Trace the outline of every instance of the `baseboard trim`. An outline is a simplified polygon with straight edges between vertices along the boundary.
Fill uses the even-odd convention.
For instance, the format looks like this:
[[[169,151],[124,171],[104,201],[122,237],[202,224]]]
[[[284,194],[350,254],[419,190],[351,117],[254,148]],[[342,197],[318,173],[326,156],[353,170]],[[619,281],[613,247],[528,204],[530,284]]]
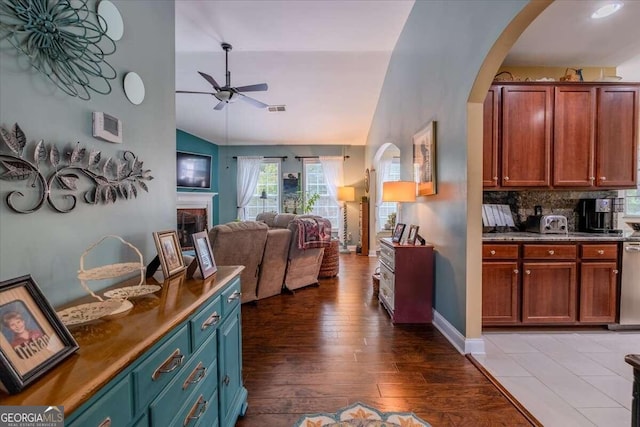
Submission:
[[[477,338],[473,339],[465,338],[450,322],[434,309],[433,310],[433,324],[461,354],[478,353],[482,354],[485,353],[485,343],[483,338]]]
[[[542,423],[538,420],[499,382],[493,376],[481,363],[476,360],[472,354],[467,354],[466,357],[499,391],[534,427],[544,427]]]

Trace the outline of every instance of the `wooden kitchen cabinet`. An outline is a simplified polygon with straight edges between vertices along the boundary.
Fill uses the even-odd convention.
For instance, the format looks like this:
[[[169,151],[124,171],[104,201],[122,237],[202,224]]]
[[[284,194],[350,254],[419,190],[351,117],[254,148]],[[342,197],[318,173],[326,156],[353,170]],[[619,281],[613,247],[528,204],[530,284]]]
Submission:
[[[579,321],[586,323],[615,323],[617,305],[618,273],[618,245],[614,243],[603,243],[599,244],[581,244],[580,293]]]
[[[499,139],[499,129],[498,129],[500,110],[500,95],[501,91],[499,86],[492,86],[489,90],[484,102],[483,127],[483,187],[487,188],[498,187],[499,181],[499,174],[498,170],[499,162],[499,153],[498,149]]]
[[[526,262],[522,264],[523,273],[522,288],[522,324],[528,324],[544,324],[574,323],[576,319],[577,291],[576,261],[550,262]]]
[[[638,107],[639,91],[638,87],[599,87],[597,94],[597,132],[596,155],[596,178],[598,187],[611,188],[634,188],[637,181],[637,166],[638,122],[639,112]]]
[[[505,187],[545,187],[550,185],[551,140],[552,136],[552,88],[548,86],[515,85],[517,86],[504,86],[502,90],[502,122],[501,126],[502,158],[501,166],[502,176],[500,186]]]
[[[489,326],[496,325],[511,325],[519,323],[519,297],[518,290],[519,276],[518,261],[493,261],[491,262],[483,262],[482,278],[483,282],[482,297],[482,319],[483,325]]]
[[[595,185],[595,130],[596,90],[593,86],[555,86],[554,101],[554,108],[553,185],[559,187],[591,187]]]

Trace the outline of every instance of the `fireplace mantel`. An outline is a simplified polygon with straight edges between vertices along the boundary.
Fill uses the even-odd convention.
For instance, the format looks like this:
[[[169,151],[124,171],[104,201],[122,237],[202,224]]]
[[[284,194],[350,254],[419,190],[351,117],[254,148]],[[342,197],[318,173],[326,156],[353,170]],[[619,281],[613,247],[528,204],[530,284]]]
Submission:
[[[207,210],[207,225],[208,229],[213,228],[213,198],[219,193],[211,192],[176,192],[176,209],[203,208]]]

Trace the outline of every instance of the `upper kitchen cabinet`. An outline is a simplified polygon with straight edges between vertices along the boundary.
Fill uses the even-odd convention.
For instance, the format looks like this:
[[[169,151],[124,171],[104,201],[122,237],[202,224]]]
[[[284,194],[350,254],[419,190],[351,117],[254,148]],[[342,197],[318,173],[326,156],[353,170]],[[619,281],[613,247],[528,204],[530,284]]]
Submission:
[[[637,180],[637,167],[638,119],[639,115],[638,106],[639,91],[638,87],[598,87],[597,108],[596,176],[597,186],[608,188],[635,188]]]
[[[606,189],[635,188],[637,180],[638,129],[640,85],[633,84],[581,83],[503,83],[491,87],[484,104],[484,142],[483,183],[485,189],[510,188]]]
[[[550,162],[552,119],[552,88],[548,86],[518,85],[516,86],[503,86],[502,91],[502,122],[501,127],[502,157],[501,168],[502,172],[501,187],[544,187],[550,185]]]

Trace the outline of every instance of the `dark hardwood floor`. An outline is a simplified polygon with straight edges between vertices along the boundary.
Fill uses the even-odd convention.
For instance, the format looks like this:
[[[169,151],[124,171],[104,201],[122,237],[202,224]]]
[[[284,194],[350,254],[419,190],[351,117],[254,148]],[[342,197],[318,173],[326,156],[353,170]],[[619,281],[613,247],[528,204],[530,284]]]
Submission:
[[[340,275],[333,279],[322,279],[318,287],[307,287],[290,294],[284,294],[259,301],[257,305],[247,304],[242,306],[244,382],[249,393],[247,413],[235,426],[291,427],[303,413],[332,412],[355,401],[360,401],[384,411],[412,411],[434,426],[527,426],[531,425],[464,355],[459,354],[440,332],[430,325],[393,325],[384,309],[373,296],[371,276],[377,259],[350,254],[340,256]]]

